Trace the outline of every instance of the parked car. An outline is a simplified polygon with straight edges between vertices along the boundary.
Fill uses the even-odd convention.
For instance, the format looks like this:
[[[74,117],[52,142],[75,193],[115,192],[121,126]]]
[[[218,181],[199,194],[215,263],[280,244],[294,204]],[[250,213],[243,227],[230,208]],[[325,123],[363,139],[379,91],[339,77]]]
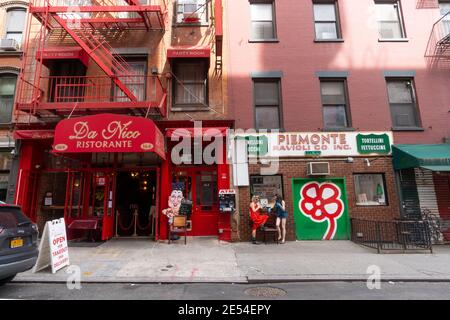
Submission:
[[[37,225],[33,223],[30,219],[23,214],[20,207],[6,204],[0,204],[0,285],[10,281],[14,278],[16,274],[30,269],[35,265],[38,255],[38,249],[37,245],[38,231]]]

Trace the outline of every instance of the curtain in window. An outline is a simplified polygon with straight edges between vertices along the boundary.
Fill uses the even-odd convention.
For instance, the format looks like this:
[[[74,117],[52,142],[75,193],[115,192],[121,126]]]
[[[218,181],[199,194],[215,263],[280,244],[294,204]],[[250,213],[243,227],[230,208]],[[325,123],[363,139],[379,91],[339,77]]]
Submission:
[[[270,2],[269,4],[251,4],[251,9],[252,31],[252,39],[271,39],[275,38],[275,35],[273,23],[273,6]]]
[[[133,76],[122,77],[118,77],[127,87],[134,95],[138,101],[145,101],[146,97],[146,76],[147,60],[143,61],[127,61],[127,63],[131,69],[129,73]],[[130,99],[116,86],[116,93],[117,101],[127,101]]]
[[[15,76],[0,76],[0,123],[10,123],[12,118],[12,114],[14,99],[15,89],[17,77]]]
[[[177,73],[176,75],[178,79],[175,82],[175,104],[206,104],[206,73],[205,68],[203,63],[180,63],[177,68]]]
[[[8,39],[12,39],[16,40],[19,44],[22,42],[22,37],[25,25],[26,10],[22,8],[15,8],[7,11],[7,15],[6,38]]]

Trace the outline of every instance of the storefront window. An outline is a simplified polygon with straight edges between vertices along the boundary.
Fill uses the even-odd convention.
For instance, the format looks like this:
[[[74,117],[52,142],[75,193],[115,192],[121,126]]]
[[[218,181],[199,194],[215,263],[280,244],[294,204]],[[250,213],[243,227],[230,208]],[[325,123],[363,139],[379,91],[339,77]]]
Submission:
[[[387,205],[387,199],[385,191],[385,182],[383,174],[355,174],[354,177],[356,197],[357,205],[362,206],[383,206]]]
[[[250,184],[251,196],[255,196],[255,195],[259,196],[263,205],[268,205],[274,202],[274,197],[278,194],[283,197],[283,188],[282,175],[264,176],[259,175],[250,176]]]
[[[0,201],[1,201],[5,202],[6,200],[8,187],[9,174],[10,166],[11,168],[12,157],[10,152],[0,152]]]

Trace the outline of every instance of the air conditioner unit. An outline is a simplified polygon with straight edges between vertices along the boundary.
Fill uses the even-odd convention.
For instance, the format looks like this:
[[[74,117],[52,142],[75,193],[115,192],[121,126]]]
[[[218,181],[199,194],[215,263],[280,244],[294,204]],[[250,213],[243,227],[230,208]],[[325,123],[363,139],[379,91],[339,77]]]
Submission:
[[[310,176],[325,176],[330,174],[330,169],[329,162],[311,162],[307,163],[307,174]]]
[[[1,39],[0,42],[0,50],[7,51],[18,51],[20,48],[20,46],[18,42],[14,39]]]

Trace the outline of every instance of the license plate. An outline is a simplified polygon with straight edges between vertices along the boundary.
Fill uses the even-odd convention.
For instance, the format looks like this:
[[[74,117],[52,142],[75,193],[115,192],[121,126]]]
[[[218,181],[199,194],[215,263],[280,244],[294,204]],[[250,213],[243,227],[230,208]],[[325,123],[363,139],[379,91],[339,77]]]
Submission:
[[[23,245],[23,239],[19,238],[20,239],[15,239],[11,241],[10,247],[12,248],[16,248],[24,246]]]

